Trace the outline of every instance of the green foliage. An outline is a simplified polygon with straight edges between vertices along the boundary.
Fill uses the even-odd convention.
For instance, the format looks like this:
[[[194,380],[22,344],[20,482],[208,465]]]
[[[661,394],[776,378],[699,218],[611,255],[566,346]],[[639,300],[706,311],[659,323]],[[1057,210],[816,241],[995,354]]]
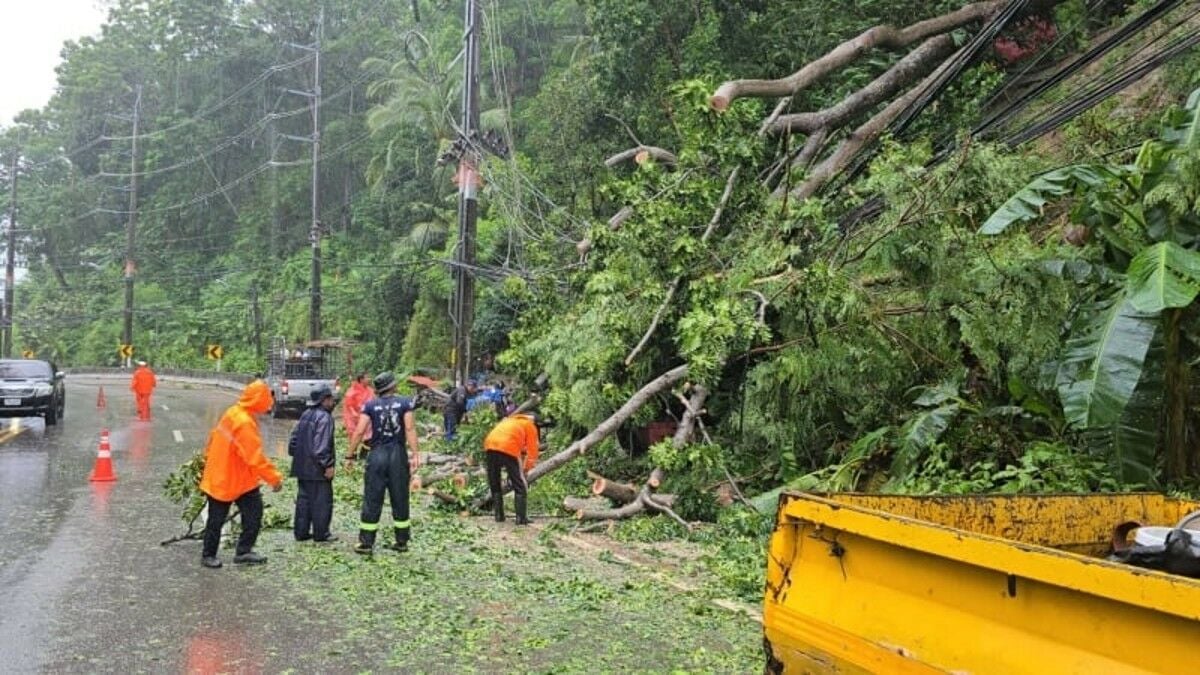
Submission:
[[[1061,168],[1040,176],[1011,197],[980,227],[979,232],[986,235],[1002,234],[1010,225],[1031,221],[1041,217],[1043,207],[1055,200],[1074,193],[1099,186],[1110,180],[1119,179],[1119,175],[1111,167],[1100,165],[1079,165]]]
[[[203,448],[194,453],[192,457],[181,465],[177,470],[168,475],[163,484],[163,493],[172,503],[184,505],[181,515],[182,520],[190,525],[198,518],[206,503],[205,495],[199,490],[199,486],[205,463],[205,453]]]
[[[1196,152],[1200,126],[1200,95],[1191,96],[1184,114],[1170,115],[1157,140],[1146,141],[1132,166],[1095,165],[1069,168],[1043,176],[1016,193],[980,230],[986,234],[1002,232],[1009,224],[1031,220],[1049,199],[1074,195],[1070,220],[1099,233],[1108,272],[1093,290],[1094,298],[1076,317],[1055,377],[1067,421],[1081,429],[1110,430],[1105,436],[1113,446],[1111,455],[1125,480],[1147,483],[1155,482],[1153,451],[1147,440],[1158,424],[1153,415],[1128,411],[1136,390],[1156,384],[1165,390],[1144,392],[1145,396],[1167,400],[1167,429],[1177,430],[1166,436],[1169,474],[1179,479],[1188,469],[1180,430],[1187,405],[1188,386],[1166,386],[1167,378],[1148,376],[1147,369],[1166,373],[1178,383],[1187,379],[1187,365],[1181,349],[1160,351],[1161,361],[1147,363],[1153,340],[1161,330],[1165,344],[1178,345],[1188,331],[1178,322],[1166,322],[1167,311],[1191,306],[1200,290],[1200,256],[1192,249],[1200,236]],[[1134,419],[1144,426],[1139,431],[1129,425]],[[1106,281],[1123,277],[1120,287]]]
[[[1155,314],[1165,309],[1188,307],[1200,292],[1200,253],[1185,249],[1173,241],[1167,241],[1148,246],[1137,254],[1131,262],[1127,272],[1129,301],[1133,308],[1140,312]]]
[[[1061,444],[1037,441],[1033,443],[1012,462],[1001,463],[994,459],[987,459],[963,467],[955,462],[950,449],[943,446],[929,456],[914,475],[894,485],[895,491],[913,494],[1032,493],[1119,491],[1137,489],[1142,485],[1122,482],[1111,474],[1109,459],[1072,449]]]

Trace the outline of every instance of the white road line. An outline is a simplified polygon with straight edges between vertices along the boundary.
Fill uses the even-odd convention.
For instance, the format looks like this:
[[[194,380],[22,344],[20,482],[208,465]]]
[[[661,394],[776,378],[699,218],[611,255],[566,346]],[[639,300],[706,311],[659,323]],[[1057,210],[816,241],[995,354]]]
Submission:
[[[173,433],[174,438],[177,443],[182,443],[184,440],[183,436],[180,430],[174,430]]]
[[[162,408],[164,411],[168,411],[170,410],[168,406],[164,404],[163,403]]]

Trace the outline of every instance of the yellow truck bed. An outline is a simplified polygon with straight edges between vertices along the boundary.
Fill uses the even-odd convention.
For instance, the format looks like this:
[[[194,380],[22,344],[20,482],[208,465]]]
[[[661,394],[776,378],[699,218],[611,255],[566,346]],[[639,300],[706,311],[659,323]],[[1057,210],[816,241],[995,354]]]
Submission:
[[[1104,561],[1116,523],[1133,520],[1149,525],[1173,525],[1200,504],[1149,493],[1091,495],[918,497],[857,494],[783,494],[769,548],[764,607],[764,631],[769,673],[1088,673],[1200,673],[1200,580]]]

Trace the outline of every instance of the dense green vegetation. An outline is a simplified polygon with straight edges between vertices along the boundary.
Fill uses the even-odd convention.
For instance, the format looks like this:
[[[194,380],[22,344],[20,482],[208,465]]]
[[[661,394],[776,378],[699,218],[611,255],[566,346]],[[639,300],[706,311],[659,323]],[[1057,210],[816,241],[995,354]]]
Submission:
[[[1012,149],[962,136],[992,106],[997,86],[1020,69],[985,52],[905,132],[883,140],[863,172],[805,201],[776,198],[762,180],[796,142],[757,133],[774,101],[743,99],[720,115],[706,101],[722,79],[783,76],[867,27],[884,22],[902,25],[961,6],[952,0],[837,3],[610,0],[532,0],[522,3],[484,2],[483,124],[512,148],[511,158],[485,161],[474,342],[518,382],[547,372],[551,386],[544,408],[561,419],[552,446],[583,436],[655,376],[686,362],[689,380],[709,388],[703,442],[633,451],[624,432],[589,454],[589,467],[636,481],[661,466],[686,518],[737,521],[730,529],[759,530],[715,508],[714,488],[732,475],[750,495],[783,486],[913,491],[1103,490],[1186,483],[1197,469],[1193,407],[1197,274],[1195,107],[1185,106],[1200,60],[1191,53],[1043,139]],[[308,331],[308,145],[292,138],[310,134],[306,99],[285,92],[310,88],[307,54],[287,45],[313,42],[314,3],[297,1],[118,0],[101,35],[66,45],[55,98],[4,131],[0,160],[22,148],[21,246],[30,274],[18,289],[17,344],[69,364],[113,364],[121,325],[121,281],[131,153],[129,119],[141,87],[136,346],[158,365],[198,366],[205,343],[223,343],[233,370],[256,371],[255,297],[266,335],[300,338]],[[321,184],[324,242],[324,333],[362,340],[355,356],[368,367],[443,370],[450,352],[450,259],[455,243],[455,169],[435,161],[456,137],[462,19],[458,2],[333,0],[326,3]],[[1046,58],[1062,59],[1149,3],[1106,3],[1102,13],[1070,0],[1039,4],[1064,34]],[[817,110],[838,102],[895,63],[900,55],[878,50],[793,99],[792,110]],[[604,165],[606,156],[640,143],[668,148],[678,162]],[[583,467],[573,467],[538,488],[554,498],[584,490]],[[677,398],[663,394],[624,429],[683,413]],[[845,215],[879,197],[879,217],[849,221]],[[625,205],[635,214],[614,230],[605,221]],[[781,173],[785,186],[801,180],[803,168]],[[1130,48],[1113,52],[1097,69],[1128,57]],[[939,163],[930,161],[955,137],[962,139]],[[1079,83],[1069,80],[1046,95],[1051,101]],[[643,349],[628,358],[651,324],[658,323]]]

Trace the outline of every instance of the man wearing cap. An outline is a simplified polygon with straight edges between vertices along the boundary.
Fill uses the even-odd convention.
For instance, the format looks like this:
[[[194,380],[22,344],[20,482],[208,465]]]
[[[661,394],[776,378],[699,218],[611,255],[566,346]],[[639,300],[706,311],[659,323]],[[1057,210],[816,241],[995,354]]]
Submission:
[[[266,557],[253,551],[261,526],[263,502],[258,483],[265,482],[276,492],[281,489],[283,478],[271,461],[264,456],[258,421],[274,404],[269,386],[263,380],[256,380],[245,387],[238,401],[226,410],[211,433],[205,451],[205,464],[199,488],[207,497],[208,513],[203,540],[202,565],[209,568],[219,568],[223,565],[216,556],[220,542],[220,536],[232,504],[236,502],[240,510],[242,530],[237,542],[234,564],[260,564],[266,562]]]
[[[329,533],[333,510],[333,495],[332,482],[335,471],[335,459],[332,410],[336,404],[331,387],[321,386],[312,391],[308,407],[302,415],[290,438],[288,450],[293,459],[290,475],[299,481],[293,523],[294,536],[297,541],[327,542],[337,539]]]
[[[150,405],[151,395],[157,383],[155,375],[145,361],[137,361],[137,367],[133,374],[130,389],[134,392],[136,401],[138,419],[146,421],[151,419]]]
[[[351,437],[347,455],[347,462],[354,462],[360,444],[368,427],[371,431],[370,451],[365,472],[363,501],[360,523],[359,540],[354,549],[358,553],[370,555],[373,551],[385,494],[389,495],[392,512],[395,541],[391,548],[398,551],[406,551],[411,531],[409,516],[409,486],[411,473],[420,466],[420,457],[413,410],[415,404],[408,398],[395,395],[397,380],[391,372],[378,374],[373,382],[377,397],[367,402]]]

